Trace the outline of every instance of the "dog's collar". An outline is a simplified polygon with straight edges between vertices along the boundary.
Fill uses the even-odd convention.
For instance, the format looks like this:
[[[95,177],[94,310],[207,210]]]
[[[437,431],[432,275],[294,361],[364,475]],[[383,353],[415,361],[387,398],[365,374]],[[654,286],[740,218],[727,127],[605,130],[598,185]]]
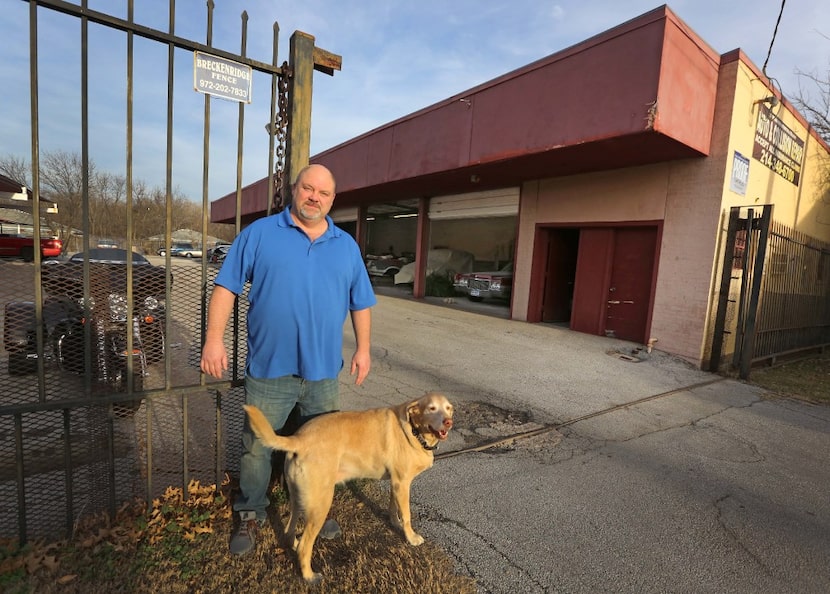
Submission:
[[[431,446],[428,445],[424,437],[418,429],[410,422],[412,433],[416,438],[424,449],[429,451],[438,450],[438,444]]]

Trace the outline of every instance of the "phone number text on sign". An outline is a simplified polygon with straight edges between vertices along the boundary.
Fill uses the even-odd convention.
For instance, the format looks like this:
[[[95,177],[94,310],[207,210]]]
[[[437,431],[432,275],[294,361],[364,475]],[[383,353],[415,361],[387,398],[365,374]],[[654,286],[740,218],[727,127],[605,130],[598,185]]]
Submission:
[[[198,83],[201,91],[210,94],[241,101],[250,102],[249,99],[248,90],[243,88],[233,87],[223,83],[217,83],[207,80],[199,80]]]
[[[196,51],[194,55],[194,89],[199,92],[235,101],[249,103],[251,99],[252,67],[229,60]]]
[[[761,149],[757,157],[759,161],[777,174],[793,184],[798,185],[799,177],[799,173],[792,167],[788,165],[781,159],[774,154],[765,149]]]

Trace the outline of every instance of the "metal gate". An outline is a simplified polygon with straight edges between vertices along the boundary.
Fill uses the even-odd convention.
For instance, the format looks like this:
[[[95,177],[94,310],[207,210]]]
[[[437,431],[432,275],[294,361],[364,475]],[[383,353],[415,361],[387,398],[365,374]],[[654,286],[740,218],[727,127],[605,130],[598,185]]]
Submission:
[[[724,252],[709,369],[716,372],[725,365],[737,370],[740,378],[748,379],[753,365],[822,350],[830,346],[830,245],[788,228],[772,219],[772,204],[759,207],[735,207],[730,210],[725,236]]]
[[[212,47],[214,1],[207,1],[205,44],[174,35],[175,0],[170,0],[168,33],[134,23],[133,0],[129,0],[126,20],[88,9],[86,0],[77,5],[58,0],[24,0],[29,6],[32,154],[31,207],[35,246],[43,235],[38,216],[47,198],[41,195],[39,130],[38,49],[39,17],[49,12],[76,17],[81,39],[81,164],[77,196],[80,211],[66,238],[74,237],[81,253],[76,262],[48,261],[36,249],[34,261],[0,260],[4,337],[0,364],[0,537],[17,537],[21,544],[33,537],[71,535],[79,517],[104,511],[112,515],[123,501],[155,498],[171,485],[186,487],[192,480],[219,485],[227,472],[236,471],[242,414],[246,299],[241,296],[225,337],[231,359],[229,379],[216,382],[200,373],[199,362],[210,291],[217,269],[203,253],[209,242],[208,190],[212,95],[204,94],[201,223],[197,240],[204,256],[180,259],[171,255],[174,226],[172,163],[174,51],[201,52],[251,68],[271,78],[268,174],[274,197],[267,210],[278,207],[293,175],[308,162],[312,70],[339,70],[339,57],[315,48],[313,37],[296,31],[291,40],[289,60],[277,67],[278,25],[274,25],[272,65],[246,57],[247,13],[241,15],[241,51],[238,55]],[[126,36],[126,181],[122,232],[123,261],[97,261],[97,240],[89,224],[94,213],[89,176],[89,61],[87,38],[90,24]],[[167,49],[167,59],[156,70],[167,73],[167,134],[152,139],[152,147],[134,141],[133,39],[154,42]],[[165,222],[155,233],[163,239],[164,255],[130,256],[130,252],[148,246],[132,176],[135,155],[162,147],[166,149]],[[240,101],[237,120],[237,207],[236,232],[240,231],[241,183],[245,103]]]

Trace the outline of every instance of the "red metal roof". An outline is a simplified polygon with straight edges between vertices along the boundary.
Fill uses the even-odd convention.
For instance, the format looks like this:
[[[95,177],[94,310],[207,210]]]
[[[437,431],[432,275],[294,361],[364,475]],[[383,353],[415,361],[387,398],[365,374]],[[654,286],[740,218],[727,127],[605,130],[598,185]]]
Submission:
[[[312,157],[311,161],[329,166],[338,180],[338,207],[519,185],[523,180],[547,178],[708,155],[711,137],[720,57],[666,6],[662,6],[585,41],[371,131]],[[266,178],[243,191],[243,218],[248,219],[264,214]],[[235,192],[213,203],[212,220],[233,220]]]

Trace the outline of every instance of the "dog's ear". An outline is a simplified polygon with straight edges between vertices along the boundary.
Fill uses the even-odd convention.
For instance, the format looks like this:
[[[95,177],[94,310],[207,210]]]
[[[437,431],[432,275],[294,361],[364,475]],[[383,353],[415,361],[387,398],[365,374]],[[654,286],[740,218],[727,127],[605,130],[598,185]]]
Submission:
[[[420,403],[420,399],[410,402],[406,407],[406,411],[407,419],[411,420],[413,416],[421,417]]]

